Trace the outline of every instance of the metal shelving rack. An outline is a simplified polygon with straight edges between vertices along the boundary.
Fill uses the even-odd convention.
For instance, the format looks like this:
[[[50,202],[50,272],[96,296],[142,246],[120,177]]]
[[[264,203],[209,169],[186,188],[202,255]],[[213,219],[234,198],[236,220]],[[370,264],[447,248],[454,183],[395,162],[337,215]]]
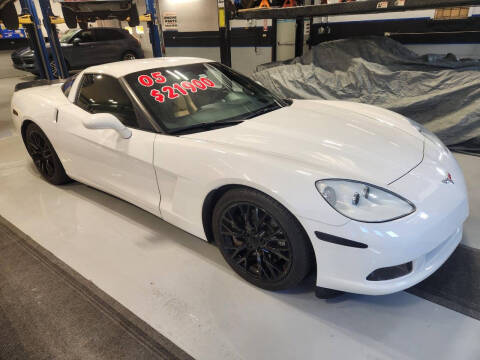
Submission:
[[[411,10],[417,10],[432,9],[448,7],[469,6],[480,5],[480,0],[387,0],[383,1],[377,0],[371,0],[330,4],[298,6],[294,7],[276,8],[272,7],[268,8],[260,8],[244,9],[238,10],[227,0],[225,4],[226,9],[225,14],[227,22],[231,19],[272,19],[274,24],[277,19],[295,19],[303,23],[304,19],[309,18],[311,25],[313,17],[320,17],[336,15],[343,15],[364,14],[397,12]],[[231,63],[231,58],[228,58],[229,50],[222,47],[231,47],[230,41],[223,41],[221,45],[222,62],[226,58],[225,64]],[[229,34],[223,34],[224,39],[230,39]],[[275,51],[272,51],[272,61],[274,61]],[[276,44],[272,42],[272,47],[275,48]],[[230,32],[229,27],[226,32]]]

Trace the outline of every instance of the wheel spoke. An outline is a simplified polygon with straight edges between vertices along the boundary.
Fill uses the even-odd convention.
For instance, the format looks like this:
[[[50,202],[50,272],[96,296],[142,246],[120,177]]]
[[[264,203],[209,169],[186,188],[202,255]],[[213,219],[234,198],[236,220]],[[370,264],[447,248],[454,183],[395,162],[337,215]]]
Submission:
[[[265,257],[264,256],[264,261],[269,270],[272,274],[273,276],[277,276],[275,275],[278,274],[282,272],[282,269],[280,269],[272,263]]]
[[[43,134],[36,131],[34,131],[29,134],[27,141],[27,148],[37,168],[42,175],[48,178],[55,174],[55,168],[54,153],[51,147],[48,143]]]
[[[236,231],[231,229],[226,225],[228,224],[223,223],[222,226],[221,234],[223,235],[235,237],[241,237],[241,233],[240,231]]]
[[[226,213],[231,217],[229,218],[225,216],[224,216],[223,220],[225,221],[225,220],[231,224],[233,230],[236,230],[241,232],[242,230],[241,226],[240,226],[236,223],[235,218],[231,212],[230,211],[230,210]]]
[[[279,222],[270,214],[262,208],[251,203],[239,202],[225,210],[220,221],[220,234],[222,238],[222,250],[232,266],[239,271],[245,271],[248,276],[270,282],[277,282],[287,275],[292,263],[290,243],[288,238]]]
[[[269,247],[265,247],[266,251],[267,251],[279,258],[287,262],[291,261],[289,257],[282,254],[281,253],[279,249],[275,249],[271,247],[267,246]],[[284,251],[288,251],[289,254],[289,251],[287,250],[282,250]]]
[[[233,259],[242,251],[247,249],[247,245],[245,244],[242,245],[238,247],[236,247],[224,248],[227,249],[234,250],[233,254],[231,256],[232,260]]]
[[[45,159],[45,168],[48,176],[52,176],[54,172],[54,168],[53,164],[48,160],[50,159]]]
[[[46,175],[46,166],[45,161],[46,160],[42,159],[40,161],[40,170],[42,174]]]

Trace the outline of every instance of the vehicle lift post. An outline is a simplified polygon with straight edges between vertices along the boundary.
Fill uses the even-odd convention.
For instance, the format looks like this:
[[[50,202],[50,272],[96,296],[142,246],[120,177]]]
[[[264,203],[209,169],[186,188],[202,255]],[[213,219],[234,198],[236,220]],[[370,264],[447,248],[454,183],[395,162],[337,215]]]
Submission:
[[[22,8],[22,16],[26,15],[30,17],[31,23],[25,24],[24,26],[27,32],[30,46],[34,52],[35,56],[35,60],[37,65],[40,78],[53,79],[53,77],[48,60],[48,56],[41,28],[41,23],[38,17],[33,0],[19,0]]]
[[[57,70],[57,74],[58,78],[67,78],[69,74],[66,64],[58,37],[56,26],[51,20],[54,16],[50,4],[50,0],[39,0],[43,18],[43,24],[45,29],[46,29],[51,49],[52,57],[55,64]],[[52,74],[52,80],[55,76]]]
[[[147,16],[148,14],[150,18],[147,22],[148,27],[149,31],[150,42],[152,46],[153,56],[156,57],[163,57],[162,47],[162,43],[159,31],[157,18],[156,13],[154,0],[145,0],[146,4]]]

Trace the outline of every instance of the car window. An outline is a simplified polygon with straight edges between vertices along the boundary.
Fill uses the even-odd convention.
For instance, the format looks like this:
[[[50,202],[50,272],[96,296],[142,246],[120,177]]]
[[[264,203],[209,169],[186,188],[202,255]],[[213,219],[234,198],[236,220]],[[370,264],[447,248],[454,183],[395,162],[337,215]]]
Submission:
[[[101,74],[84,74],[80,89],[77,97],[76,104],[83,109],[91,113],[110,113],[114,115],[126,126],[145,130],[152,131],[152,128],[147,121],[143,120],[141,116],[137,116],[137,112],[130,99],[116,78]],[[140,118],[140,125],[138,120]]]
[[[59,36],[59,39],[61,43],[68,43],[79,33],[78,29],[69,29]]]
[[[95,40],[95,38],[92,30],[83,30],[76,36],[74,37],[78,37],[82,43],[87,42],[94,42]]]
[[[102,41],[119,40],[123,38],[123,36],[119,31],[112,29],[96,29],[95,33],[97,41]]]

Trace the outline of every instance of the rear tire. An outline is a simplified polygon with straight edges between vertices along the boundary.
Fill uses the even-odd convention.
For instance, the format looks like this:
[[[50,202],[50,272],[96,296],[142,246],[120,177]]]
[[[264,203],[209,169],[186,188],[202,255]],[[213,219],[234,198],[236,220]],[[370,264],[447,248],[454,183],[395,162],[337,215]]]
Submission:
[[[63,17],[68,28],[73,29],[75,29],[77,26],[77,21],[75,13],[70,9],[68,7],[62,6],[62,11]]]
[[[132,4],[129,16],[128,25],[131,27],[135,27],[139,25],[140,23],[139,16],[136,4],[134,3],[132,3]]]
[[[58,70],[55,62],[54,59],[50,59],[50,61],[49,62],[53,77],[55,78],[59,78],[59,72]],[[68,75],[68,68],[69,66],[67,62],[66,61],[67,74],[65,75]]]
[[[135,53],[131,51],[126,51],[128,52],[125,52],[122,56],[121,60],[135,60],[137,58]]]
[[[40,128],[39,126],[34,123],[30,123],[27,127],[25,134],[25,143],[27,150],[31,157],[36,167],[44,179],[51,183],[51,184],[58,185],[64,184],[72,180],[67,175],[61,162],[52,145],[45,134]]]
[[[215,241],[225,259],[235,272],[250,283],[267,290],[281,290],[294,287],[300,283],[310,271],[313,261],[313,252],[310,241],[305,232],[294,216],[284,207],[274,199],[258,191],[251,189],[238,188],[230,190],[220,198],[213,211],[212,227]]]
[[[52,74],[54,78],[58,78],[58,71],[57,66],[54,60],[52,59],[50,59],[49,64]]]
[[[7,4],[4,7],[0,12],[0,18],[7,29],[11,30],[15,30],[19,28],[19,24],[18,17],[15,6],[13,1],[12,1]]]

